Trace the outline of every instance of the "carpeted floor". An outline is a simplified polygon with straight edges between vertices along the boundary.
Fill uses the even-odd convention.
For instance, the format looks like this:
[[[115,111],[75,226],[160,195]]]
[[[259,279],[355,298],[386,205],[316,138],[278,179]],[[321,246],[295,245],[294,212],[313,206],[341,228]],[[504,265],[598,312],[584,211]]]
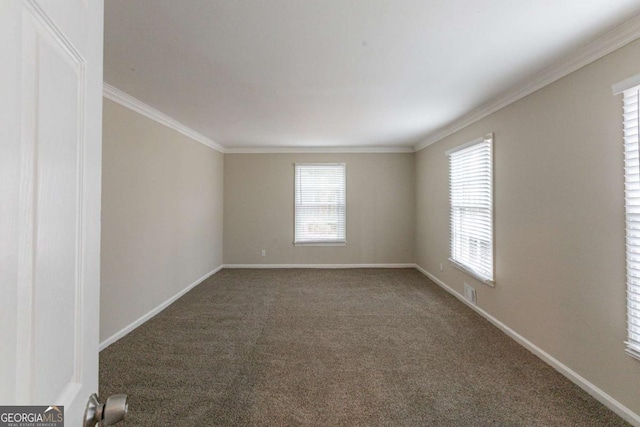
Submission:
[[[100,396],[126,392],[130,398],[130,418],[126,425],[143,426],[624,426],[624,421],[414,269],[296,270],[222,270],[145,324],[100,353]]]

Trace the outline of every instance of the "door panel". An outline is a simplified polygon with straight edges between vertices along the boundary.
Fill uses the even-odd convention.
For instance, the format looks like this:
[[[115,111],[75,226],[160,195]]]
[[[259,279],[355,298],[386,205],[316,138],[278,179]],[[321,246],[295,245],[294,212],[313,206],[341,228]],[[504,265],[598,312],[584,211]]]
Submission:
[[[33,315],[34,344],[33,353],[35,399],[44,401],[54,399],[59,396],[69,382],[78,382],[77,354],[82,351],[81,344],[76,335],[76,322],[82,318],[75,313],[83,307],[76,307],[78,291],[83,284],[79,282],[79,268],[82,256],[79,239],[82,218],[78,203],[78,185],[82,173],[79,162],[83,141],[78,137],[82,135],[82,121],[78,114],[81,109],[79,91],[83,86],[78,70],[83,64],[77,64],[43,34],[37,38],[35,62],[37,83],[35,96],[38,100],[35,121],[37,130],[32,154],[35,158],[34,168],[35,196],[34,215],[36,219],[34,240]],[[53,353],[62,360],[54,370],[47,369],[47,361]],[[56,325],[55,331],[46,325]]]

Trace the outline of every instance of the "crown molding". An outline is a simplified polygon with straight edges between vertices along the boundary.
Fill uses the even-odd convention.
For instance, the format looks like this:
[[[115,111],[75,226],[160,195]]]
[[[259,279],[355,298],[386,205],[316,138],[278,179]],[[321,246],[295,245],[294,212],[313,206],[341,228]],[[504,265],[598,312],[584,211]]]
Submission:
[[[526,83],[516,86],[490,101],[464,115],[458,119],[429,135],[415,146],[415,151],[421,150],[513,103],[552,83],[626,45],[640,38],[640,14],[593,41],[581,47],[558,62],[542,70]]]
[[[115,87],[105,82],[103,83],[103,96],[108,99],[149,118],[178,132],[190,138],[222,153],[225,153],[225,148],[219,144],[163,113]]]
[[[562,60],[543,69],[527,82],[516,86],[490,101],[474,109],[447,125],[433,132],[420,142],[412,146],[357,146],[335,147],[225,147],[219,144],[170,117],[111,85],[104,83],[104,97],[177,131],[192,139],[223,153],[238,154],[270,154],[303,153],[404,153],[417,152],[494,113],[505,107],[566,76],[620,48],[640,38],[640,14],[593,41],[579,48],[572,53],[565,56]]]
[[[218,151],[223,153],[246,154],[274,154],[299,153],[413,153],[415,149],[411,146],[356,146],[334,147],[284,147],[280,146],[258,147],[225,147],[219,144],[172,118],[108,83],[104,82],[103,87],[103,93],[104,97],[170,128],[175,130],[192,139]]]
[[[411,146],[371,146],[317,147],[303,147],[299,146],[281,147],[264,146],[266,147],[227,147],[224,153],[231,154],[278,154],[301,153],[342,153],[344,154],[353,153],[413,153],[415,149]]]

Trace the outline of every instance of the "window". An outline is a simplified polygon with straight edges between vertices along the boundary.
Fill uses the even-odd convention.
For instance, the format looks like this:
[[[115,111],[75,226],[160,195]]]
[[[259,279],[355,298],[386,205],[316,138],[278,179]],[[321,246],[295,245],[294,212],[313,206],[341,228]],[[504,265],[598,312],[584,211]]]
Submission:
[[[448,151],[450,179],[449,183],[450,193],[450,260],[454,266],[468,273],[489,285],[493,285],[493,209],[492,186],[492,133],[483,138],[478,139]]]
[[[614,93],[624,93],[623,107],[624,162],[626,237],[627,307],[627,353],[640,359],[640,173],[638,136],[639,114],[638,106],[640,85],[640,75],[626,80],[614,86]]]
[[[346,175],[345,164],[325,163],[321,164],[295,164],[295,244],[329,244],[344,245],[346,241]]]

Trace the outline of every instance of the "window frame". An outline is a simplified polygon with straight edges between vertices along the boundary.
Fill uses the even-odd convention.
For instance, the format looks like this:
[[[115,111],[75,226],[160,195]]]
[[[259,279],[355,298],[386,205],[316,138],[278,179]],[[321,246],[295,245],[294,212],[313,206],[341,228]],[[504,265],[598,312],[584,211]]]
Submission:
[[[636,105],[640,100],[640,73],[613,85],[612,89],[614,95],[623,94],[622,105],[622,119],[624,163],[623,167],[624,185],[625,245],[625,270],[626,328],[625,353],[640,361],[640,339],[637,331],[633,333],[632,328],[636,329],[640,327],[637,323],[640,317],[632,314],[632,306],[634,311],[640,310],[640,303],[638,299],[633,300],[630,294],[637,295],[638,287],[638,274],[640,270],[638,258],[638,252],[633,252],[630,247],[639,245],[632,241],[638,239],[637,235],[640,231],[637,227],[638,219],[630,220],[630,216],[639,215],[631,210],[637,210],[639,197],[627,195],[638,191],[627,189],[638,184],[636,180],[632,180],[630,176],[636,174],[627,172],[633,163],[639,163],[636,167],[640,173],[640,163],[632,152],[637,156],[640,151],[639,132],[627,134],[627,121],[635,122],[635,129],[640,123],[640,108],[636,107],[633,116],[625,111],[629,98],[636,97]],[[636,283],[632,283],[634,278]]]
[[[342,162],[315,162],[311,163],[307,162],[298,162],[294,164],[294,216],[293,220],[294,232],[294,237],[293,242],[294,246],[346,246],[347,234],[347,178],[346,163]],[[344,180],[343,184],[344,200],[343,211],[344,239],[303,240],[298,240],[297,236],[298,210],[297,196],[298,186],[298,171],[300,167],[304,167],[307,166],[340,166],[343,171]]]
[[[448,166],[449,180],[448,184],[449,194],[449,261],[452,267],[460,270],[487,285],[493,287],[495,286],[495,240],[494,175],[493,144],[494,137],[492,132],[481,138],[478,138],[450,149],[445,152],[448,158]],[[452,167],[452,155],[464,150],[483,143],[489,143],[489,158],[490,162],[489,173],[489,186],[490,194],[489,215],[491,228],[490,233],[491,273],[489,276],[477,270],[473,267],[456,258],[454,254],[454,244],[453,215],[454,209],[452,195],[453,190],[451,181]]]

